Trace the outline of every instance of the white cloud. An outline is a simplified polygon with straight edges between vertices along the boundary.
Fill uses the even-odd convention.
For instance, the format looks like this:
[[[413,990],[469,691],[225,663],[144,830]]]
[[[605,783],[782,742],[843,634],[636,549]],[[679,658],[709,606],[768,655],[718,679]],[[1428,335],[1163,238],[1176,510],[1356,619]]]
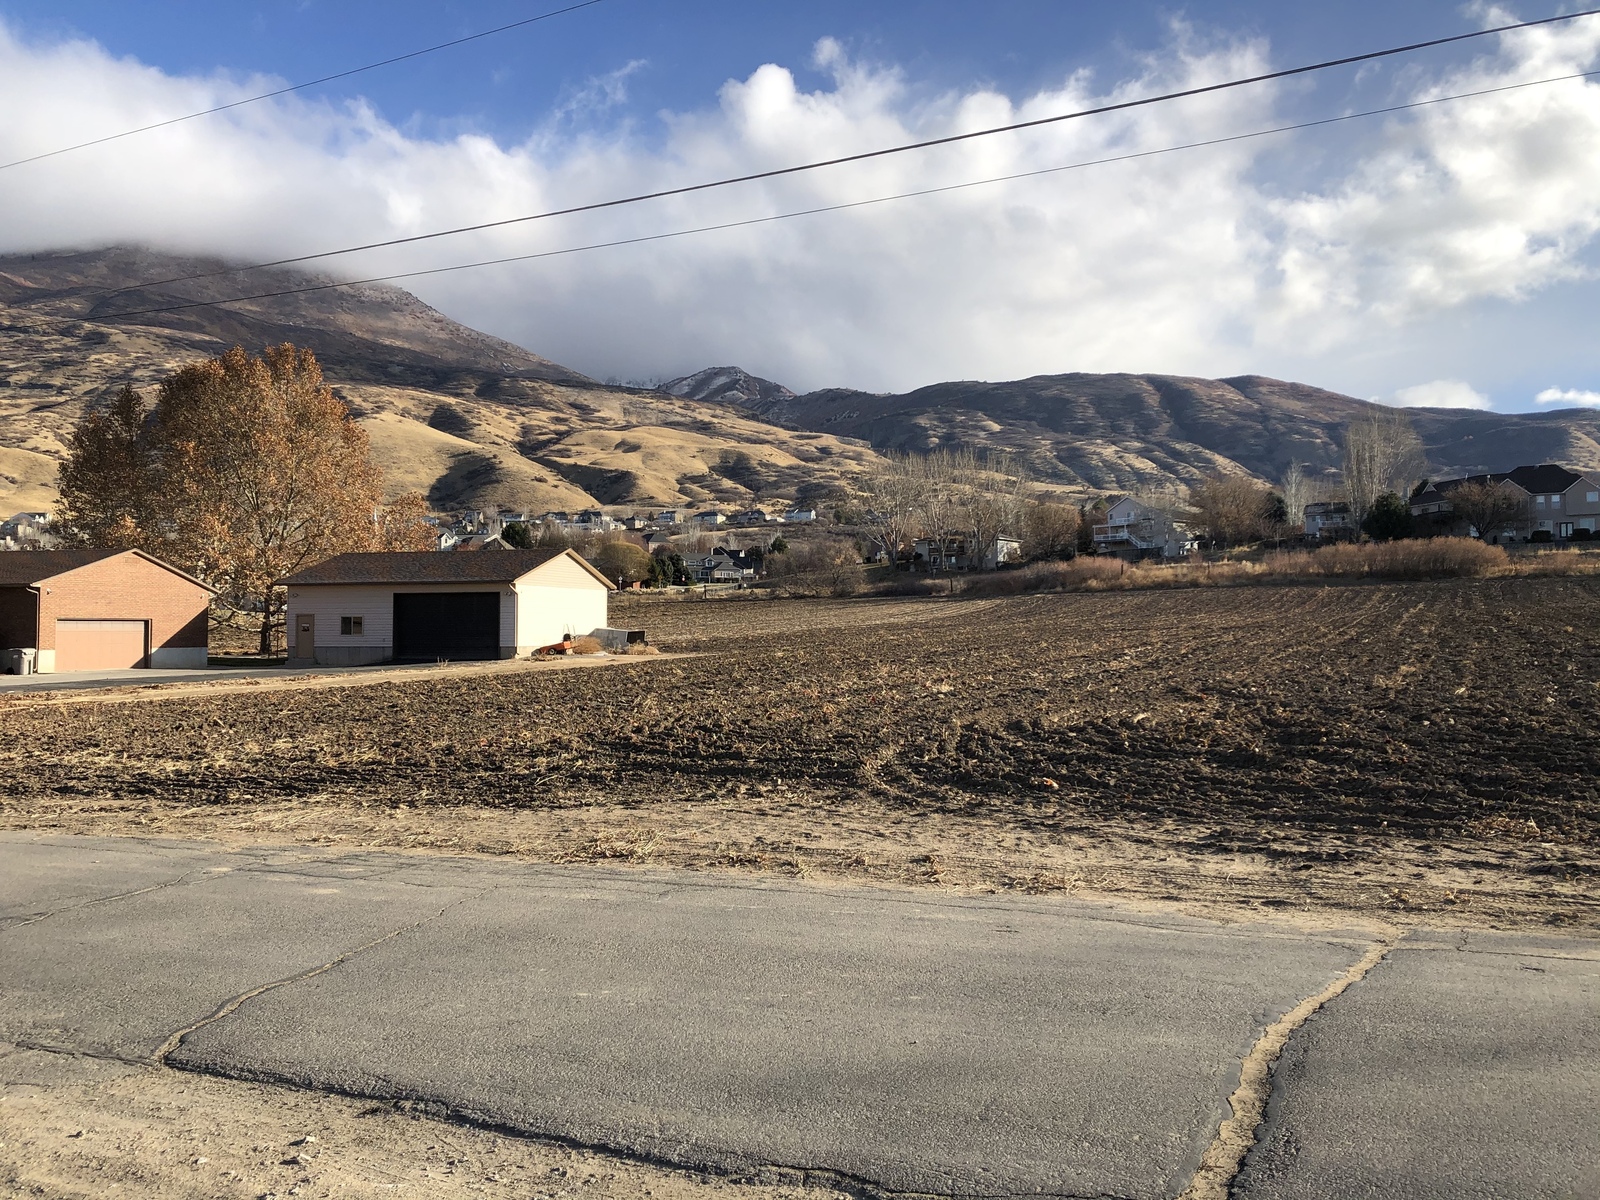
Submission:
[[[1488,410],[1493,407],[1490,399],[1477,391],[1467,383],[1459,380],[1439,380],[1398,390],[1388,403],[1398,407],[1452,408]]]
[[[1558,405],[1564,407],[1581,407],[1600,408],[1600,392],[1581,390],[1550,388],[1539,393],[1536,398],[1537,403],[1544,405]]]
[[[1415,321],[1485,298],[1516,300],[1585,275],[1582,256],[1600,231],[1600,86],[1576,82],[1436,108],[1370,130],[1377,148],[1320,188],[1285,198],[1272,191],[1272,164],[1299,144],[1291,138],[1264,139],[784,222],[416,281],[408,286],[452,315],[598,376],[643,377],[731,361],[799,388],[837,384],[892,389],[948,378],[1003,378],[1073,369],[1235,374],[1319,353],[1337,356]],[[1202,43],[1176,25],[1169,44],[1128,77],[1106,85],[1082,72],[1020,99],[981,89],[929,97],[894,68],[857,62],[834,40],[818,43],[813,63],[832,74],[824,89],[803,92],[788,69],[770,64],[724,86],[714,106],[665,116],[660,145],[645,145],[629,124],[607,132],[555,112],[526,144],[506,148],[475,134],[436,141],[409,135],[366,108],[290,96],[0,174],[0,251],[139,241],[166,248],[268,258],[472,223],[823,158],[1254,73],[1271,65],[1266,45],[1251,41]],[[333,261],[341,272],[367,275],[623,238],[840,203],[1234,134],[1282,122],[1277,91],[1258,87],[750,185]],[[27,45],[0,27],[0,162],[265,90],[262,79],[172,77],[84,42]],[[1600,56],[1600,21],[1508,40],[1466,68],[1409,85],[1419,97],[1591,67]],[[568,103],[591,114],[621,100],[633,63],[577,92]]]

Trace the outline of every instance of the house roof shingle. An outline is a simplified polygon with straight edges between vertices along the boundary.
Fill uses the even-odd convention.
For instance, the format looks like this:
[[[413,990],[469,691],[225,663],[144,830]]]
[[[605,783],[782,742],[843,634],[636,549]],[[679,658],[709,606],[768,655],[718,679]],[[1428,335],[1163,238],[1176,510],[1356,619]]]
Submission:
[[[175,567],[143,551],[107,549],[60,549],[44,551],[19,551],[0,553],[0,586],[9,588],[34,586],[71,571],[123,554],[132,553],[213,594],[216,590]]]
[[[1496,476],[1500,479],[1507,479],[1531,494],[1562,494],[1585,477],[1560,465],[1544,464],[1536,466],[1523,466]]]
[[[489,553],[461,553],[432,551],[352,553],[338,555],[281,580],[286,586],[335,585],[408,585],[481,583],[508,584],[557,558],[570,553],[565,550],[548,548],[528,550],[507,549]],[[609,587],[615,587],[580,556],[571,555]]]
[[[42,551],[19,551],[0,554],[0,587],[23,587],[35,585],[45,580],[116,555],[122,551],[107,549],[69,549]]]

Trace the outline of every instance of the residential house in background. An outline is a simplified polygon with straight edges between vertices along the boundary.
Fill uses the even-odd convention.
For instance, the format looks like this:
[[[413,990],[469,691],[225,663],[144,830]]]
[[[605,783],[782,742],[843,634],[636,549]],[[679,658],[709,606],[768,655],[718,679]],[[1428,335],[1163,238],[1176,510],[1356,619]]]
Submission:
[[[726,524],[727,518],[722,512],[714,510],[708,510],[695,514],[692,519],[694,524],[703,528],[715,528]]]
[[[718,546],[709,555],[685,557],[685,569],[695,581],[706,583],[740,583],[752,581],[759,576],[764,562],[760,556],[748,550],[734,550],[725,546]]]
[[[1518,467],[1512,471],[1437,481],[1411,499],[1411,514],[1425,525],[1425,532],[1438,536],[1477,536],[1479,532],[1452,511],[1449,493],[1466,484],[1497,484],[1525,504],[1526,520],[1509,523],[1502,529],[1489,532],[1486,541],[1508,543],[1543,534],[1553,541],[1589,540],[1600,525],[1600,473],[1583,473],[1554,464]]]
[[[786,511],[783,518],[786,523],[810,523],[817,521],[817,512],[812,509],[804,509],[797,508]]]
[[[1323,541],[1333,541],[1348,540],[1354,537],[1356,532],[1348,502],[1315,502],[1305,506],[1302,514],[1305,536],[1308,540]]]
[[[1188,555],[1195,543],[1187,528],[1165,511],[1128,496],[1120,496],[1112,501],[1101,522],[1092,526],[1095,553],[1116,556],[1132,561],[1148,558],[1177,558]]]
[[[54,548],[60,543],[53,528],[52,515],[47,512],[22,512],[16,514],[0,525],[0,549],[11,550],[42,550]]]
[[[976,548],[976,539],[967,531],[953,531],[941,539],[923,537],[913,544],[913,563],[917,568],[933,571],[993,571],[1004,565],[1022,561],[1021,541],[1009,535],[1000,535],[980,553]]]

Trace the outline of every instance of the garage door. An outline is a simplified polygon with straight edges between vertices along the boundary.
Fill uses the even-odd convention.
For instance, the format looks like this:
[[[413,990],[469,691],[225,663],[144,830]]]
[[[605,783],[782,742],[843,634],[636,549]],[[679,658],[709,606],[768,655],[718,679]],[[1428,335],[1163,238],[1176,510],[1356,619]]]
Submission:
[[[81,620],[61,619],[56,624],[56,671],[71,671],[115,669],[139,667],[145,665],[146,643],[146,623],[142,621],[116,620]]]
[[[498,592],[459,592],[455,593],[396,593],[394,601],[395,658],[429,660],[443,659],[454,661],[499,658],[500,596]]]

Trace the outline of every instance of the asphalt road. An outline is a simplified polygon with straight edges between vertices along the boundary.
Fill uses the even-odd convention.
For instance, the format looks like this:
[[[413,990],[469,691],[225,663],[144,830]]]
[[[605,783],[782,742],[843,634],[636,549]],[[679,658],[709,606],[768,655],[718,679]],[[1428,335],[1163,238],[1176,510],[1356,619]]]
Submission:
[[[969,1196],[1179,1196],[1228,1111],[1241,1062],[1266,1025],[1343,974],[1371,945],[1361,931],[1309,931],[1286,923],[1226,926],[1065,901],[971,898],[706,876],[372,854],[222,850],[202,845],[0,835],[0,1040],[379,1097],[429,1100],[465,1117],[683,1165],[753,1173],[830,1172],[886,1189]],[[1299,1030],[1277,1071],[1267,1121],[1235,1196],[1600,1196],[1600,945],[1571,939],[1411,939]]]

